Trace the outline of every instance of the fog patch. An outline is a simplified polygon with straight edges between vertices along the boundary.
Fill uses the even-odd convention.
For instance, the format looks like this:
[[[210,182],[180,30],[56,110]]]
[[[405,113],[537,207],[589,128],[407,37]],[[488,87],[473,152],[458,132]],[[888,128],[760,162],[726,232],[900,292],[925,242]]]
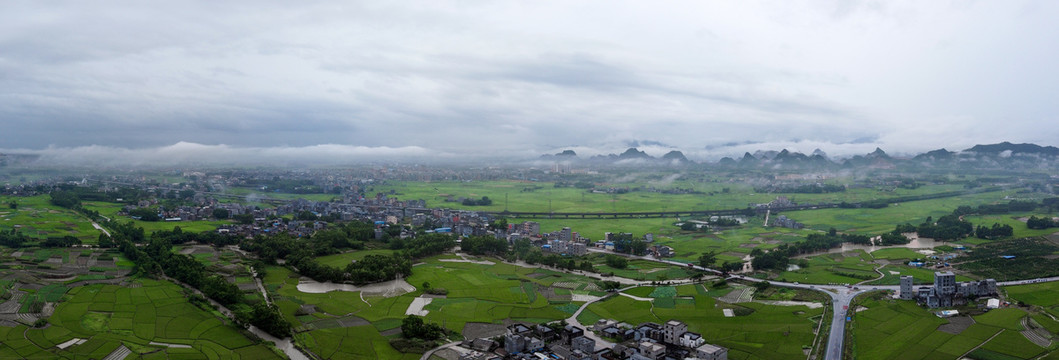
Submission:
[[[658,180],[648,181],[649,184],[655,187],[667,187],[671,185],[676,180],[680,178],[683,174],[672,174],[668,175],[662,179]]]
[[[425,158],[447,158],[447,154],[416,146],[396,147],[373,147],[327,144],[298,147],[283,146],[271,147],[236,147],[223,144],[209,145],[187,142],[179,142],[168,146],[138,149],[95,145],[78,147],[50,147],[40,150],[32,150],[0,151],[13,153],[32,154],[40,156],[34,165],[141,167],[188,165],[308,165],[363,163],[385,160]]]

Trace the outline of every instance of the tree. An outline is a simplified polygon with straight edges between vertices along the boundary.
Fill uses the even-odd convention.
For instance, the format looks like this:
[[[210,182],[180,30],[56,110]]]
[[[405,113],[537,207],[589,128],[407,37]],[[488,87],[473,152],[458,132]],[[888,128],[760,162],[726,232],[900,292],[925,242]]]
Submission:
[[[525,259],[529,253],[532,247],[531,242],[527,239],[519,239],[514,242],[513,247],[513,251],[517,257],[521,259]]]
[[[219,219],[228,219],[230,215],[230,213],[227,209],[221,208],[217,208],[213,210],[212,214],[214,218]]]
[[[158,215],[158,210],[150,208],[139,208],[128,211],[129,215],[134,218],[138,218],[139,220],[144,221],[153,222],[162,220],[162,217]]]
[[[697,226],[696,224],[689,221],[685,221],[687,222],[682,223],[680,227],[682,231],[693,231],[697,230]]]
[[[726,261],[726,262],[722,264],[721,269],[722,272],[728,273],[738,271],[742,269],[743,268],[743,264],[738,262],[734,262]]]
[[[508,244],[506,240],[502,239],[497,239],[491,236],[471,236],[464,239],[461,243],[461,249],[466,252],[474,255],[495,254],[503,254],[507,252],[508,248]]]
[[[290,329],[291,325],[280,313],[278,309],[273,305],[267,305],[264,303],[257,303],[252,306],[252,311],[250,319],[250,323],[270,334],[280,338],[289,337],[291,333]]]
[[[711,268],[716,261],[716,251],[711,250],[701,255],[698,259],[700,266],[704,268]]]
[[[613,268],[620,269],[624,269],[628,266],[628,262],[625,257],[609,254],[605,257],[605,263],[609,266]]]
[[[1027,227],[1031,229],[1045,229],[1053,227],[1057,227],[1058,224],[1051,219],[1046,217],[1039,218],[1035,216],[1031,216],[1027,222]]]
[[[501,218],[490,222],[488,227],[494,230],[507,230],[509,224],[507,219],[505,218]]]
[[[636,239],[631,241],[629,249],[631,254],[636,255],[643,255],[646,253],[647,245],[642,239]]]
[[[436,340],[444,336],[444,330],[438,324],[425,323],[421,317],[414,315],[410,315],[402,321],[401,331],[404,337],[410,339]]]
[[[253,215],[251,214],[237,214],[239,215],[234,215],[233,218],[234,219],[241,224],[246,225],[252,224],[254,221]]]
[[[307,221],[313,221],[318,220],[318,216],[310,211],[304,210],[295,215],[294,219],[296,220]]]
[[[9,208],[15,210],[13,209],[17,209],[18,205],[17,202],[13,201],[12,201],[8,203]]]
[[[98,238],[98,246],[104,248],[109,248],[114,246],[114,243],[110,236],[107,235],[101,232]]]

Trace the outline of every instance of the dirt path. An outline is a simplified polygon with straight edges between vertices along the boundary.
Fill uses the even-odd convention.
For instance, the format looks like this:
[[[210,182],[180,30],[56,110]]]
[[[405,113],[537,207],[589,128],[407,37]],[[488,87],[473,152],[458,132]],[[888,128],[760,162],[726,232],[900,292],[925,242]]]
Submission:
[[[107,235],[109,237],[111,237],[111,234],[105,229],[97,223],[93,221],[92,223],[91,223],[93,227]]]
[[[870,282],[877,281],[882,279],[886,276],[885,275],[880,269],[886,265],[880,265],[876,267],[873,270],[879,274],[879,277],[874,279],[865,280],[857,283],[854,285],[862,285]]]
[[[650,298],[640,297],[621,292],[619,295],[634,299],[635,300],[642,301],[653,302],[654,298]]]
[[[978,345],[966,352],[959,357],[961,359],[965,358],[967,355],[976,350],[996,337],[1006,330],[1007,329],[1001,329],[996,333],[992,336]]]

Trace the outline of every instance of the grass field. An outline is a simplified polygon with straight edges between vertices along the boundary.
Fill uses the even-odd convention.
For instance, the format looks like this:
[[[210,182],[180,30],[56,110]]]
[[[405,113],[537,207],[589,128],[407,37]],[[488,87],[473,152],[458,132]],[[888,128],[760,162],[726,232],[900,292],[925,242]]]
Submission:
[[[0,358],[102,358],[123,344],[133,350],[133,356],[155,358],[262,359],[282,358],[266,346],[258,344],[248,338],[241,331],[217,318],[217,314],[205,311],[188,303],[181,288],[172,283],[143,279],[136,281],[136,287],[124,287],[113,285],[89,285],[71,289],[67,295],[68,299],[60,304],[48,322],[52,325],[43,329],[31,329],[24,326],[0,327]],[[86,339],[85,343],[60,350],[55,346],[73,338]],[[170,344],[187,345],[191,348],[172,348],[148,344],[153,341]]]
[[[853,340],[849,344],[857,359],[955,359],[979,345],[985,350],[1016,358],[1032,358],[1048,351],[1032,343],[1019,333],[1019,320],[1028,315],[1024,310],[1013,308],[999,309],[974,317],[974,323],[958,334],[937,330],[939,326],[947,324],[949,320],[938,318],[934,314],[910,301],[875,298],[862,301],[859,306],[867,307],[853,314],[852,330],[848,336]]]
[[[548,270],[520,267],[500,263],[491,265],[457,262],[441,262],[438,258],[429,259],[414,267],[414,274],[405,280],[417,288],[414,292],[391,298],[366,296],[362,298],[360,293],[337,291],[321,294],[302,293],[296,289],[299,276],[282,267],[269,267],[264,282],[274,297],[283,314],[297,329],[296,339],[315,353],[326,358],[347,358],[416,359],[420,354],[401,354],[389,345],[388,338],[381,333],[398,327],[412,301],[422,293],[422,283],[429,282],[433,288],[443,288],[449,292],[445,298],[435,299],[424,309],[430,312],[424,317],[426,321],[438,323],[453,331],[461,332],[466,323],[498,323],[507,320],[538,322],[558,320],[570,316],[570,306],[575,307],[581,303],[566,301],[551,301],[541,293],[542,289],[551,287],[557,293],[594,293],[602,295],[591,280],[581,276]],[[322,261],[346,263],[355,253],[326,256]],[[351,317],[364,320],[352,326],[336,326],[335,320]],[[318,311],[309,315],[298,311],[304,305],[314,305]]]
[[[375,250],[361,250],[324,256],[317,258],[317,261],[322,264],[335,267],[343,268],[355,260],[360,260],[369,255],[390,255],[394,253],[394,250],[382,249],[377,249]]]
[[[926,255],[920,253],[908,248],[887,248],[885,249],[881,249],[871,252],[871,256],[876,259],[899,260],[906,263],[909,261],[916,259],[923,259]]]
[[[641,260],[630,260],[627,267],[623,269],[613,268],[605,264],[606,257],[602,254],[591,254],[586,257],[592,261],[597,272],[602,273],[612,273],[616,276],[637,280],[650,281],[661,281],[687,278],[692,274],[687,269],[683,268],[651,261]]]
[[[133,221],[136,226],[143,228],[148,235],[152,232],[162,230],[171,231],[175,227],[180,227],[182,231],[189,232],[193,232],[214,231],[220,225],[233,223],[228,220],[215,221],[217,220],[187,221],[167,222],[163,221],[153,222],[134,220],[127,216],[117,215],[123,205],[118,203],[98,202],[86,202],[82,205],[88,209],[96,211],[113,221],[121,221],[119,222]]]
[[[1018,238],[1049,235],[1057,232],[1059,229],[1052,228],[1048,229],[1029,229],[1024,221],[1019,220],[1019,218],[1027,218],[1031,216],[1044,217],[1053,217],[1049,214],[1029,213],[1012,213],[1010,214],[965,216],[966,220],[976,225],[981,225],[989,227],[996,223],[1009,225],[1014,229],[1012,238]]]
[[[509,223],[520,223],[524,221],[534,221],[540,223],[541,232],[559,231],[564,227],[569,227],[575,232],[594,241],[604,239],[604,233],[608,232],[617,233],[631,233],[638,238],[649,232],[657,235],[670,235],[679,232],[678,228],[672,225],[678,220],[674,218],[632,219],[524,219],[514,218],[508,219]]]
[[[380,192],[389,194],[391,189],[399,200],[427,200],[427,207],[441,207],[495,211],[507,209],[511,211],[568,212],[633,212],[644,211],[724,209],[745,208],[748,203],[766,203],[781,195],[791,197],[796,201],[804,203],[835,202],[855,202],[882,198],[926,194],[957,190],[960,186],[948,185],[927,185],[914,190],[900,189],[892,191],[881,191],[873,189],[851,189],[845,192],[825,194],[756,194],[751,187],[745,184],[679,181],[666,186],[654,185],[647,181],[607,184],[606,187],[630,188],[641,186],[675,187],[693,189],[704,193],[679,195],[642,191],[636,191],[623,194],[592,193],[585,190],[571,187],[556,188],[553,183],[518,181],[430,182],[417,182],[405,181],[373,186],[368,192],[375,193]],[[464,206],[458,202],[445,202],[449,196],[453,198],[479,198],[486,196],[493,200],[493,204],[488,206]],[[727,187],[729,192],[722,192]]]
[[[646,322],[663,323],[671,319],[678,319],[687,323],[689,330],[702,334],[707,343],[716,344],[730,348],[729,359],[804,359],[803,346],[813,344],[815,318],[822,313],[822,309],[812,309],[802,306],[774,306],[757,303],[726,304],[704,293],[705,288],[696,289],[694,285],[683,285],[679,287],[637,288],[630,291],[638,296],[646,295],[655,298],[654,302],[639,301],[623,296],[618,296],[590,305],[578,319],[583,323],[591,323],[598,319],[605,318],[635,324]],[[728,317],[723,316],[723,308],[739,308],[736,312],[742,316]]]
[[[935,269],[929,269],[912,267],[905,265],[887,265],[879,269],[885,275],[883,279],[866,283],[869,285],[896,285],[900,284],[900,277],[906,275],[913,276],[915,284],[933,284]],[[969,281],[973,279],[963,275],[957,275],[956,281]],[[897,271],[897,275],[892,273]]]
[[[1024,303],[1039,306],[1043,308],[1055,316],[1059,316],[1059,296],[1055,295],[1059,293],[1059,282],[1048,282],[1035,284],[1015,286],[1003,287],[1003,290],[1007,293],[1008,297]]]
[[[74,211],[57,206],[51,204],[49,195],[39,195],[41,196],[24,197],[0,196],[0,230],[8,231],[18,225],[22,233],[31,238],[40,239],[45,239],[49,237],[60,237],[68,235],[76,237],[84,243],[93,244],[97,242],[100,231],[93,228],[90,220]],[[19,203],[17,209],[10,209],[7,204],[12,201]]]
[[[862,208],[858,209],[830,209],[810,210],[786,212],[786,216],[800,222],[805,223],[808,228],[825,231],[832,227],[836,228],[839,232],[876,235],[893,230],[896,225],[906,223],[917,225],[922,223],[929,215],[936,219],[941,216],[949,214],[960,205],[967,205],[974,206],[999,202],[1008,202],[1003,198],[1008,195],[1012,195],[1015,191],[996,192],[972,194],[954,197],[893,204],[885,208],[879,209]]]
[[[826,254],[809,257],[809,267],[792,271],[781,272],[778,279],[789,281],[794,281],[806,283],[823,284],[835,283],[852,284],[879,276],[874,270],[876,265],[872,263],[873,259],[862,250],[858,250],[837,254]]]

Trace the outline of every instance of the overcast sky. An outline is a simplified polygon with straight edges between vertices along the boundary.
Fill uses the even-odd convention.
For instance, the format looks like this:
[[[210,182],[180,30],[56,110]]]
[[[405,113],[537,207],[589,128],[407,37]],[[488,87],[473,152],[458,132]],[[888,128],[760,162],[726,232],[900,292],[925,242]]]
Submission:
[[[0,7],[0,149],[70,156],[89,154],[114,157],[150,152],[162,156],[281,156],[383,157],[409,155],[533,157],[571,147],[583,155],[616,152],[635,144],[656,156],[676,147],[695,159],[715,160],[721,156],[756,149],[826,150],[833,155],[871,152],[877,145],[892,153],[911,153],[945,147],[955,151],[980,143],[1007,141],[1059,145],[1059,45],[1059,1],[613,1],[434,1],[298,2],[252,0],[215,2],[5,1]]]

